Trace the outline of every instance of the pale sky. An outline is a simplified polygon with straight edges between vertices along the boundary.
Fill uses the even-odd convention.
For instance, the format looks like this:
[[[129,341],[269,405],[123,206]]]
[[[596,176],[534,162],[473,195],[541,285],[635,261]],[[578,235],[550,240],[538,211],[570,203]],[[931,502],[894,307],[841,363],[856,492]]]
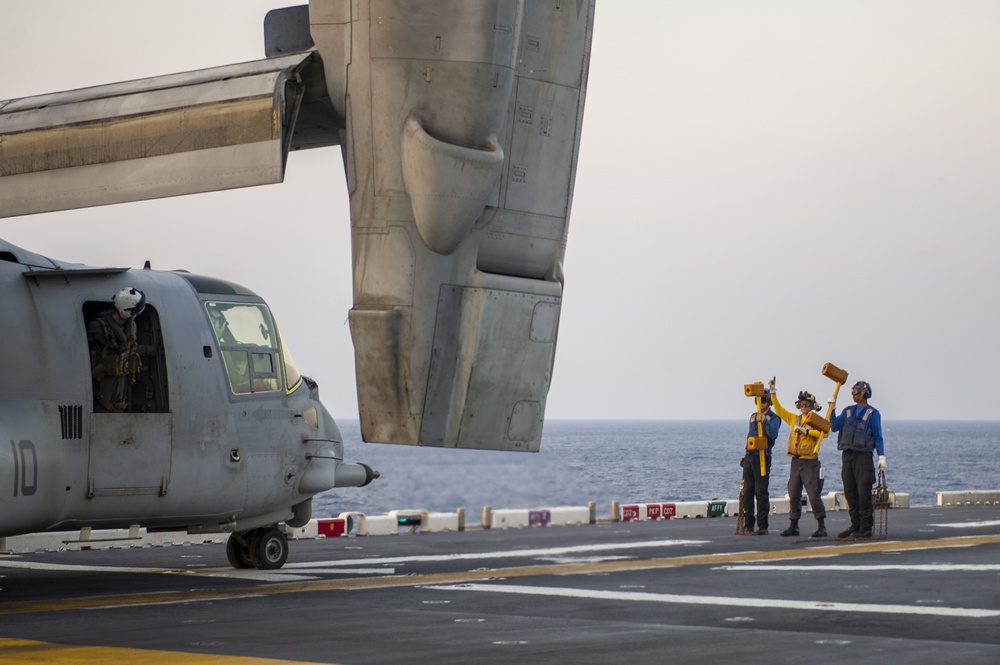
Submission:
[[[1000,281],[1000,4],[992,0],[736,1],[598,0],[585,121],[565,265],[566,286],[547,418],[668,419],[745,418],[753,406],[742,385],[777,375],[779,396],[788,404],[805,388],[825,402],[834,387],[819,371],[829,361],[870,382],[883,419],[1000,419],[1000,312],[995,292]],[[349,210],[339,147],[292,154],[284,184],[0,221],[0,237],[53,258],[90,264],[182,269],[238,281],[267,299],[302,371],[319,381],[323,401],[336,417],[357,419],[353,355],[347,319],[351,301]],[[262,21],[267,9],[295,3],[258,0],[89,0],[1,1],[0,6],[0,100],[263,58]],[[849,390],[842,390],[838,404],[850,404]]]

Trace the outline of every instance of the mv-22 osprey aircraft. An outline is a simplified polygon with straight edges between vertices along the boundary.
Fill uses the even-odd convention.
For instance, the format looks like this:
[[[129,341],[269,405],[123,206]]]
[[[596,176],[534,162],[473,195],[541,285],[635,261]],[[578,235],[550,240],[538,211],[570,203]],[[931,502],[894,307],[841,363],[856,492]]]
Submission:
[[[309,5],[271,11],[265,19],[265,60],[0,102],[0,216],[5,217],[280,182],[289,151],[341,145],[351,208],[354,304],[348,316],[354,344],[362,437],[372,442],[537,452],[539,448],[562,297],[562,266],[579,148],[595,0],[311,0]],[[79,266],[0,242],[0,536],[90,527],[229,532],[228,556],[235,567],[279,568],[288,556],[284,525],[298,526],[310,519],[312,496],[333,488],[365,485],[377,474],[364,464],[345,462],[339,429],[319,400],[317,385],[297,371],[268,306],[250,290],[229,281],[182,272]],[[123,288],[142,292],[144,308],[135,320],[140,366],[123,410],[103,413],[95,393],[87,330]]]

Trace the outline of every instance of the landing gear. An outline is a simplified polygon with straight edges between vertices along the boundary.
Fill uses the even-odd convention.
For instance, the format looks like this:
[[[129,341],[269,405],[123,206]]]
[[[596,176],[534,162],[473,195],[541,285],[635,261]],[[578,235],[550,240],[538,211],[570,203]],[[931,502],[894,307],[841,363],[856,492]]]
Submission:
[[[273,527],[269,527],[258,530],[251,548],[252,560],[256,568],[268,570],[281,568],[287,560],[288,554],[288,546],[286,534]]]
[[[271,570],[281,568],[287,560],[288,554],[288,544],[286,534],[274,527],[266,527],[242,533],[231,534],[227,543],[227,557],[232,566],[240,569],[255,568],[265,570]]]
[[[253,563],[248,542],[245,538],[252,531],[247,534],[231,534],[227,542],[227,557],[230,563],[234,568],[245,569],[253,567]]]

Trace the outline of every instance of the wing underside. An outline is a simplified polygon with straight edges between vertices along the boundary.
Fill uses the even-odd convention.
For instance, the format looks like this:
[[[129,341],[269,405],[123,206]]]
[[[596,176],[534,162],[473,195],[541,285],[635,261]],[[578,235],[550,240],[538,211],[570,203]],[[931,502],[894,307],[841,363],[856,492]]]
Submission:
[[[281,182],[288,150],[295,147],[295,120],[305,94],[305,72],[315,58],[311,52],[184,73],[0,102],[0,216],[7,217]],[[337,142],[337,132],[332,130],[327,145]],[[335,128],[340,124],[332,116],[330,126]]]

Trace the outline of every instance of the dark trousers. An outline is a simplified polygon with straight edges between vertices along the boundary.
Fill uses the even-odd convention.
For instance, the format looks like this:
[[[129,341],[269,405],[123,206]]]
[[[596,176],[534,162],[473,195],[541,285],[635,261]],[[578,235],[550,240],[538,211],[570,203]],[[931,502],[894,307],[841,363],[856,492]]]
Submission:
[[[875,482],[875,470],[871,451],[864,452],[845,450],[842,456],[842,478],[845,496],[848,506],[852,529],[864,531],[873,529],[873,516],[872,489]]]
[[[826,510],[821,498],[823,486],[823,481],[820,476],[821,464],[818,459],[804,459],[791,457],[790,472],[788,486],[789,502],[789,520],[799,520],[802,512],[801,497],[803,488],[805,488],[812,511],[817,520],[826,518]]]
[[[752,531],[754,524],[754,504],[756,499],[757,521],[758,528],[767,529],[770,509],[769,494],[769,480],[771,468],[771,455],[765,455],[765,475],[761,476],[760,451],[747,451],[744,459],[743,470],[743,495],[741,509],[741,515],[747,529]]]

